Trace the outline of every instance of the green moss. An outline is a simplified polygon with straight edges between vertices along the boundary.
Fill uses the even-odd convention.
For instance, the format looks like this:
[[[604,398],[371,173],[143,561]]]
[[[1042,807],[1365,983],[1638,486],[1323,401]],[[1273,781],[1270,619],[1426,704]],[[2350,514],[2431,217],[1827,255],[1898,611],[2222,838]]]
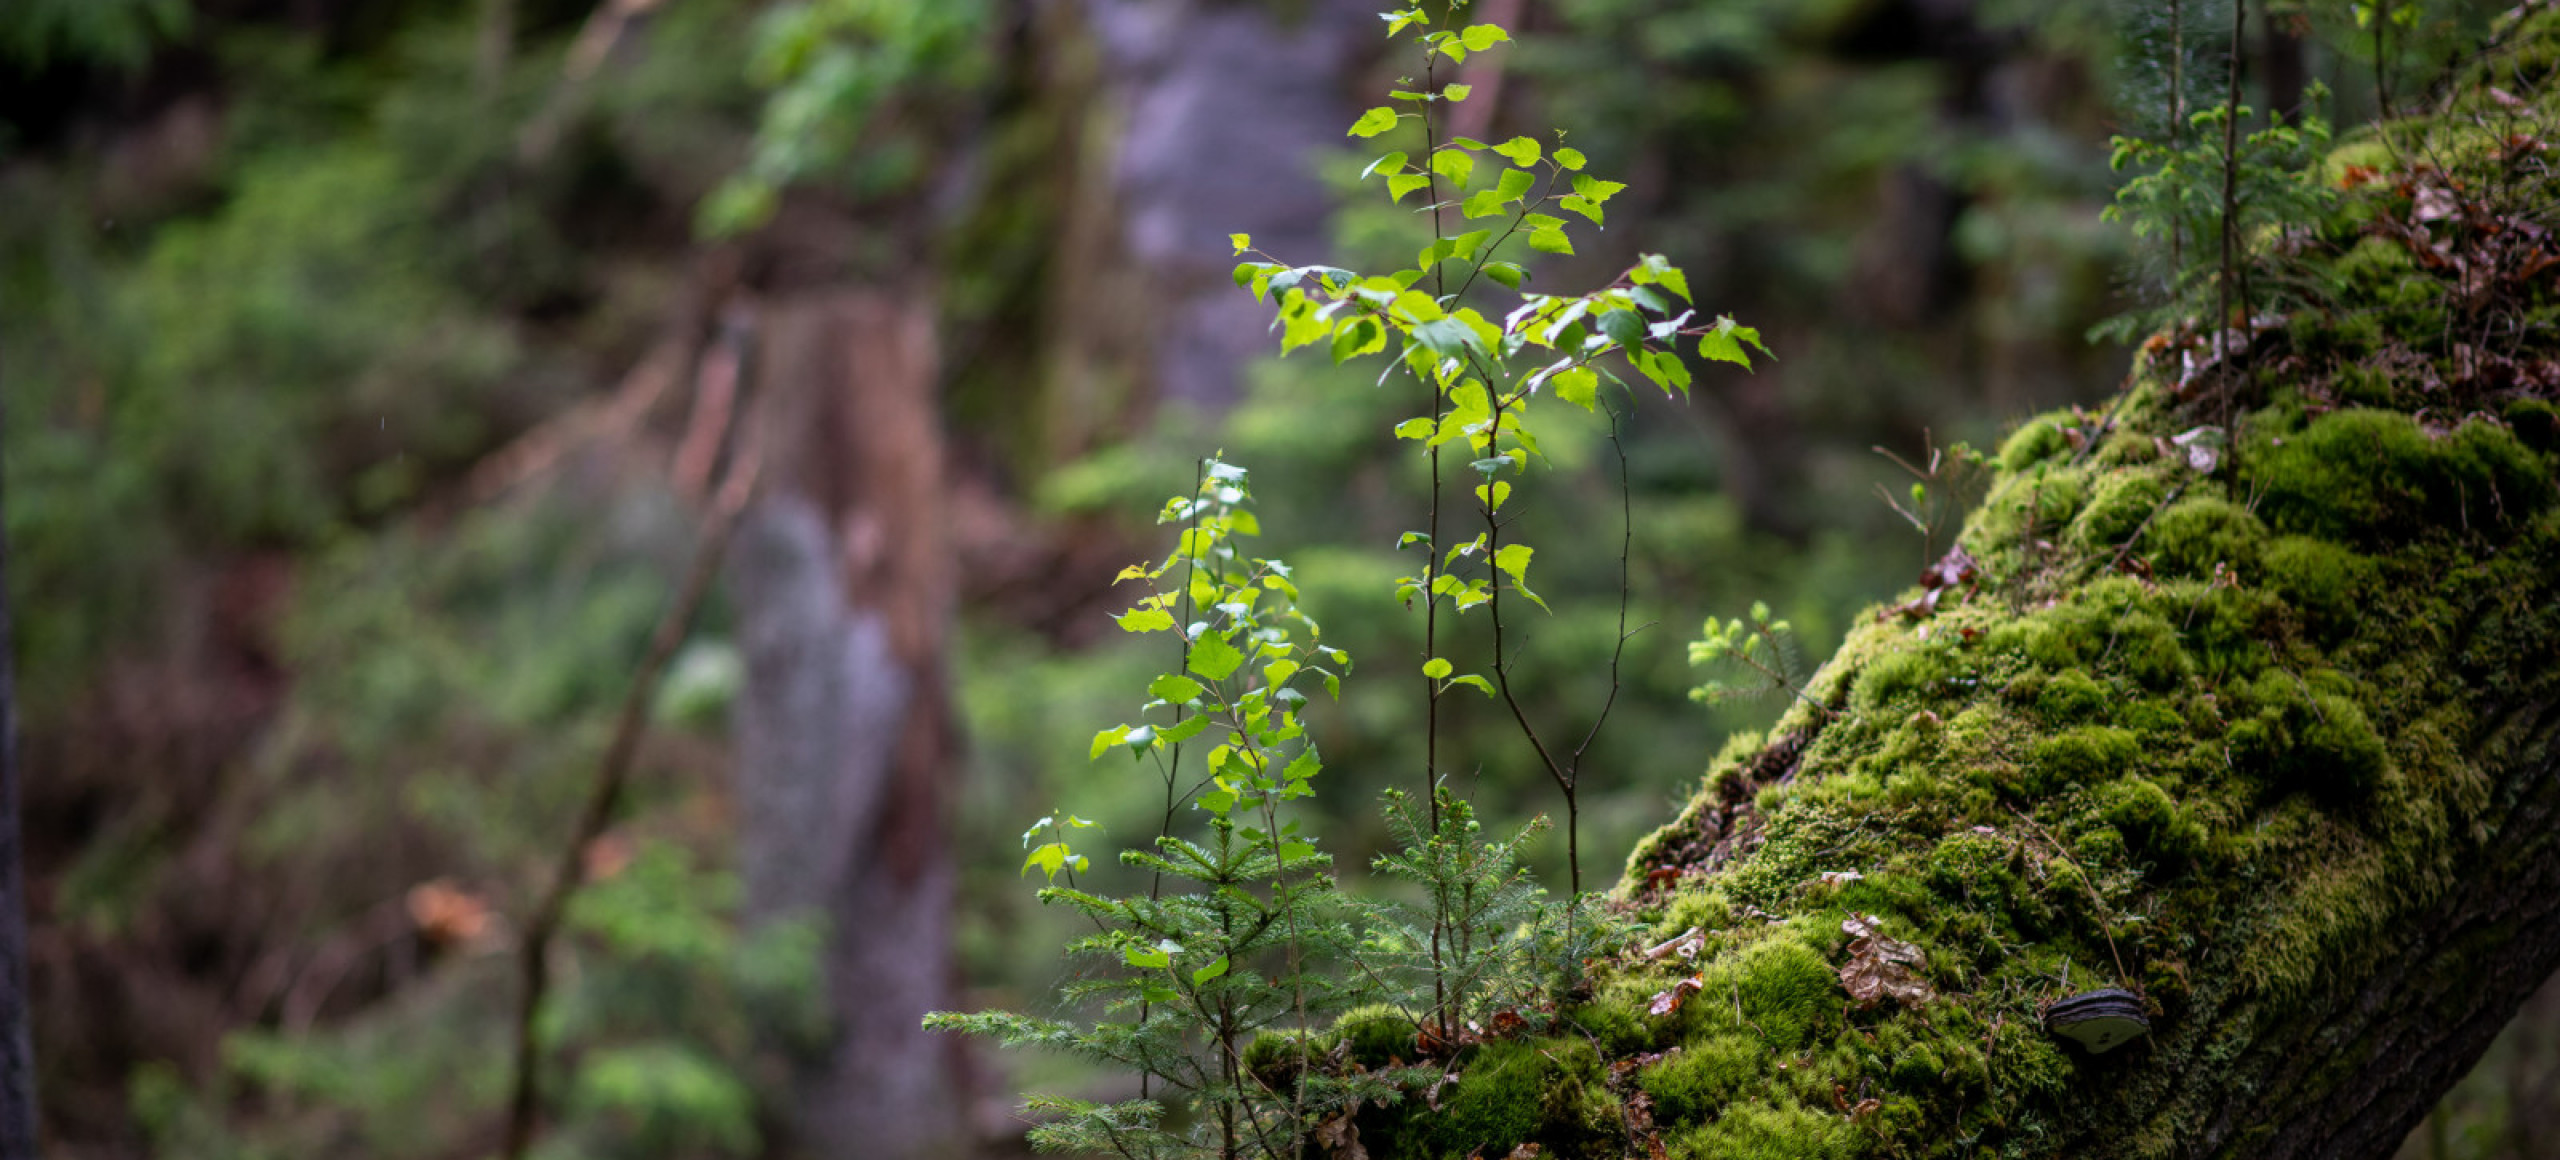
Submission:
[[[1673,937],[1694,927],[1703,931],[1716,931],[1731,925],[1734,920],[1734,908],[1721,890],[1707,889],[1686,891],[1673,898],[1659,927],[1662,937]]]
[[[2502,413],[2503,420],[2526,446],[2546,456],[2560,453],[2560,405],[2548,399],[2527,397],[2509,401]]]
[[[2040,681],[2034,700],[2038,712],[2050,723],[2062,725],[2105,720],[2111,697],[2106,688],[2076,669],[2054,675],[2051,679]]]
[[[2505,425],[2474,419],[2443,435],[2427,432],[2406,414],[2365,409],[2345,409],[2323,416],[2292,436],[2270,434],[2254,442],[2242,459],[2249,483],[2264,495],[2262,510],[2278,529],[2348,543],[2376,543],[2406,540],[2435,531],[2482,532],[2519,526],[2552,502],[2555,493],[2549,462],[2524,445]]]
[[[2089,502],[2069,529],[2069,544],[2084,553],[2111,551],[2135,533],[2166,501],[2167,490],[2155,473],[2122,469],[2099,480]]]
[[[1669,1150],[1675,1160],[1843,1160],[1858,1153],[1861,1141],[1855,1131],[1841,1116],[1793,1104],[1779,1105],[1752,1103],[1729,1108],[1722,1118],[1676,1137]]]
[[[2268,537],[2266,526],[2243,509],[2218,496],[2202,495],[2185,497],[2159,514],[2144,535],[2140,547],[2153,555],[2155,568],[2163,574],[2208,577],[2222,564],[2244,576],[2257,576]]]
[[[1577,1038],[1488,1043],[1469,1050],[1457,1063],[1461,1081],[1446,1092],[1436,1112],[1410,1098],[1361,1132],[1379,1160],[1445,1160],[1482,1154],[1503,1155],[1528,1142],[1538,1143],[1547,1155],[1561,1157],[1612,1155],[1621,1136],[1619,1107],[1606,1088],[1600,1058],[1588,1041]]]
[[[2048,794],[2069,785],[2098,786],[2130,770],[2140,758],[2142,749],[2135,735],[2123,729],[2103,726],[2082,727],[2039,740],[2032,748],[2027,791],[2036,795]]]
[[[1921,643],[1913,647],[1887,652],[1870,662],[1852,690],[1851,703],[1855,712],[1881,715],[1897,705],[1906,708],[1924,706],[1947,693],[1946,684],[1958,671],[1957,659],[1949,647]]]
[[[2335,692],[2319,691],[2312,682],[2282,670],[2264,672],[2249,688],[2243,701],[2255,713],[2233,724],[2228,736],[2232,760],[2244,769],[2261,775],[2277,791],[2308,791],[2334,802],[2350,801],[2380,780],[2389,763],[2384,742],[2357,702]]]
[[[1340,1040],[1348,1042],[1350,1058],[1362,1066],[1374,1068],[1419,1058],[1414,1020],[1392,1006],[1380,1004],[1354,1008],[1336,1019],[1335,1031]]]
[[[2284,536],[2272,541],[2264,555],[2264,582],[2301,613],[2308,625],[2326,632],[2353,628],[2362,590],[2371,583],[2375,570],[2369,561],[2346,548],[2327,541],[2301,536]]]
[[[1755,1086],[1769,1060],[1765,1043],[1747,1033],[1712,1035],[1685,1046],[1662,1061],[1639,1072],[1640,1088],[1653,1097],[1656,1118],[1672,1122],[1706,1121],[1738,1095]]]
[[[1997,456],[2002,466],[2008,472],[2021,472],[2050,457],[2068,450],[2069,444],[2061,432],[2062,428],[2076,421],[2069,411],[2055,411],[2037,417],[2023,424],[2004,441]]]
[[[2206,837],[2200,825],[2184,814],[2168,793],[2155,783],[2139,776],[2122,778],[2098,791],[2102,818],[2119,834],[2134,853],[2156,861],[2171,871],[2182,868],[2201,851]]]

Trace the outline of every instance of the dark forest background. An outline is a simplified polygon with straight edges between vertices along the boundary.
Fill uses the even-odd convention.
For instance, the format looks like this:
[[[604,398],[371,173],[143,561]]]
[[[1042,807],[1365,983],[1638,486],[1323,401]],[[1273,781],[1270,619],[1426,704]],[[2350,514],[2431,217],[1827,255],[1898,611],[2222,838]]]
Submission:
[[[1108,623],[1116,571],[1165,547],[1152,515],[1212,450],[1253,469],[1266,554],[1287,557],[1330,640],[1396,673],[1418,630],[1391,600],[1395,542],[1421,485],[1385,434],[1394,402],[1364,374],[1271,355],[1265,310],[1227,283],[1229,231],[1297,261],[1412,250],[1411,217],[1349,196],[1360,165],[1341,129],[1393,75],[1371,9],[1347,0],[0,0],[0,391],[41,1124],[54,1157],[465,1157],[496,1151],[508,1093],[518,942],[563,850],[635,670],[752,431],[764,431],[771,477],[833,530],[808,552],[780,516],[749,520],[714,595],[654,691],[630,789],[582,861],[541,1036],[545,1156],[757,1157],[823,1144],[895,1091],[919,1138],[1018,1151],[1020,1085],[1112,1090],[1061,1062],[989,1056],[857,1013],[864,990],[1038,1010],[1072,928],[1019,878],[1021,828],[1055,805],[1142,835],[1150,790],[1084,758],[1154,670]],[[1876,493],[1934,445],[1990,442],[2020,416],[2101,399],[2130,357],[2086,333],[2145,294],[2123,228],[2106,223],[2109,135],[2157,123],[2156,5],[1969,0],[1479,0],[1521,43],[1480,60],[1458,132],[1491,139],[1552,124],[1628,186],[1598,243],[1535,270],[1549,286],[1582,287],[1647,251],[1681,261],[1702,306],[1757,326],[1777,358],[1753,372],[1700,364],[1692,398],[1636,397],[1627,427],[1636,638],[1622,705],[1583,793],[1585,859],[1598,880],[1688,792],[1728,733],[1762,724],[1777,705],[1697,706],[1682,647],[1700,620],[1768,601],[1821,657],[1866,606],[1909,584],[1928,546]],[[740,756],[808,764],[808,723],[754,693],[781,640],[840,631],[837,588],[886,632],[863,673],[895,673],[900,721],[855,795],[809,810]],[[1557,499],[1526,516],[1558,550],[1526,667],[1540,699],[1587,702],[1614,633],[1616,467],[1600,426],[1553,440]],[[2254,103],[2290,110],[2318,80],[2342,124],[2423,86],[2502,5],[2409,1],[2422,17],[2382,65],[2335,47],[2345,5],[2266,5],[2238,46]],[[2547,988],[2403,1151],[2414,1158],[2560,1156],[2560,993]],[[1410,749],[1411,700],[1363,695],[1326,720],[1328,842],[1355,887],[1382,833],[1372,805]],[[1539,773],[1510,745],[1443,759],[1496,817],[1546,809]],[[2220,70],[2233,45],[2194,33],[2195,67]],[[2229,26],[2228,4],[2189,0],[2196,29]]]

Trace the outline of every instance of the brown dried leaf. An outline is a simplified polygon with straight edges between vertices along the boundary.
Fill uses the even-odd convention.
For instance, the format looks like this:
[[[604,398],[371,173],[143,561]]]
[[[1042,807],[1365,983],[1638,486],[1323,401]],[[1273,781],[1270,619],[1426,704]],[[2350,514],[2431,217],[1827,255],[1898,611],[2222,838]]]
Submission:
[[[1883,920],[1878,915],[1852,916],[1842,923],[1842,930],[1854,938],[1849,947],[1850,960],[1839,969],[1842,984],[1860,1008],[1870,1008],[1889,998],[1906,1007],[1916,1007],[1934,997],[1934,991],[1915,969],[1921,962],[1920,950],[1912,944],[1884,937],[1881,933]]]
[[[1319,1123],[1314,1129],[1313,1140],[1325,1150],[1324,1155],[1330,1160],[1368,1160],[1368,1154],[1361,1140],[1354,1120],[1355,1104],[1353,1108],[1347,1109]]]

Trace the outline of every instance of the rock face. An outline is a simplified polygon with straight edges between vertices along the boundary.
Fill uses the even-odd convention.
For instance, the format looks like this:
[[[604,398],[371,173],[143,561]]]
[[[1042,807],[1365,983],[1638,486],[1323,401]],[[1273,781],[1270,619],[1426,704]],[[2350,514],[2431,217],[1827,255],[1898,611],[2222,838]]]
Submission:
[[[2105,407],[2030,420],[1984,466],[1986,494],[1960,536],[1973,579],[1878,613],[1810,683],[1814,701],[1719,757],[1699,798],[1635,851],[1617,898],[1657,943],[1697,927],[1694,956],[1630,957],[1556,1015],[1556,1037],[1487,1043],[1456,1060],[1462,1079],[1436,1100],[1363,1113],[1370,1156],[1498,1155],[1527,1142],[1551,1156],[2376,1157],[2388,1155],[2560,959],[2560,324],[2560,225],[2543,142],[2560,125],[2549,94],[2560,20],[2545,15],[2511,39],[2512,54],[2462,81],[2446,111],[2343,149],[2325,177],[2349,188],[2327,220],[2263,244],[2259,259],[2311,289],[2257,336],[2246,368],[2212,366],[2193,332],[2156,337],[2123,394]],[[2098,1054],[2047,1029],[2056,1002],[2114,988],[2140,1005],[2111,1012],[2131,1035]]]

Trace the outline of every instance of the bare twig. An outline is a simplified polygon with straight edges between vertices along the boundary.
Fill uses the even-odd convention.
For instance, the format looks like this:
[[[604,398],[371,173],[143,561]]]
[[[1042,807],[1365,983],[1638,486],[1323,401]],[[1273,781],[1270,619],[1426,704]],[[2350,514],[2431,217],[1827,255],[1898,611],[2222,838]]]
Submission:
[[[525,927],[520,946],[522,989],[516,1028],[512,1093],[502,1155],[508,1160],[522,1160],[534,1132],[537,1094],[537,1021],[549,982],[548,953],[570,896],[584,881],[583,852],[606,828],[636,758],[651,701],[663,673],[707,597],[728,544],[754,489],[762,466],[758,444],[750,438],[717,497],[691,566],[654,632],[648,650],[627,689],[611,740],[598,766],[588,801],[572,839],[564,848],[551,886]]]

